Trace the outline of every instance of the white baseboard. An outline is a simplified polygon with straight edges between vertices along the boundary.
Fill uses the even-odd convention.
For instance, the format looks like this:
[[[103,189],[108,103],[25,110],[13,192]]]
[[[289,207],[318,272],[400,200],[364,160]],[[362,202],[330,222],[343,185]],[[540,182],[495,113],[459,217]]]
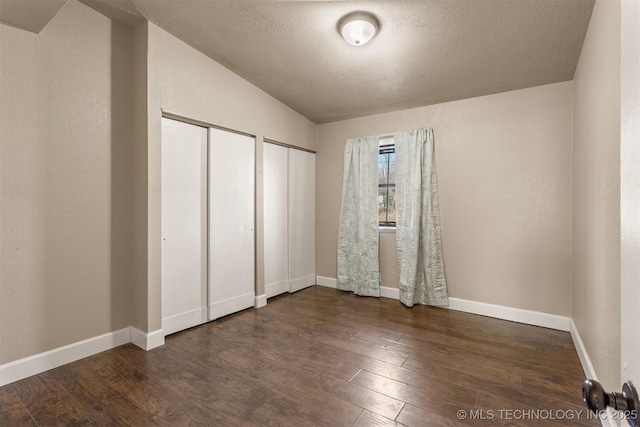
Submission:
[[[316,276],[316,283],[317,285],[331,288],[336,288],[337,286],[337,279],[328,277],[320,276]]]
[[[576,325],[573,319],[570,319],[570,326],[569,330],[586,378],[596,380],[598,379],[596,373]],[[611,408],[608,408],[608,416],[600,419],[602,427],[619,427],[615,420],[616,417]],[[622,425],[627,425],[623,421]]]
[[[273,297],[289,291],[289,284],[288,280],[278,282],[274,283],[265,285],[265,290],[266,298],[271,298]]]
[[[130,342],[139,347],[147,351],[160,346],[164,345],[165,341],[165,336],[167,335],[163,329],[159,329],[148,333],[144,332],[139,329],[135,327],[131,326],[130,329]]]
[[[602,417],[605,419],[600,419],[602,427],[625,427],[629,425],[626,421],[620,420],[618,424],[618,420],[620,417],[620,415],[615,413],[615,410],[610,407],[607,407],[607,417]]]
[[[569,331],[571,319],[568,317],[498,305],[449,297],[449,309],[506,320],[537,326],[564,331]],[[390,287],[381,286],[380,291],[381,297],[399,300],[399,289]],[[316,283],[321,286],[336,288],[337,279],[321,276],[317,276]]]
[[[179,331],[187,329],[207,322],[208,320],[206,307],[202,307],[187,312],[165,318],[162,319],[162,329],[165,335],[169,335]]]
[[[392,299],[399,300],[399,289],[390,287],[380,286],[380,296],[383,297]],[[320,286],[332,288],[337,288],[337,279],[328,277],[320,276],[316,276],[316,284]]]
[[[567,317],[541,312],[510,307],[449,297],[449,309],[501,319],[537,326],[564,331],[569,331],[571,318]]]
[[[587,378],[597,380],[597,377],[595,371],[583,342],[580,334],[574,321],[570,319],[570,327],[569,331],[570,333],[585,375]]]
[[[246,294],[231,298],[209,305],[209,312],[210,320],[214,320],[221,317],[255,306],[255,292],[251,292]]]
[[[314,285],[316,281],[316,277],[315,274],[310,275],[290,280],[290,287],[289,292],[296,292],[300,290]]]
[[[94,337],[41,353],[13,361],[0,366],[0,386],[2,386],[46,371],[116,347],[130,342],[130,330],[128,327],[119,330]]]
[[[399,293],[399,289],[390,287],[381,286],[380,289],[380,296],[383,297],[398,300],[400,299]]]
[[[263,294],[255,297],[255,303],[254,307],[257,309],[263,307],[267,305],[267,294]]]

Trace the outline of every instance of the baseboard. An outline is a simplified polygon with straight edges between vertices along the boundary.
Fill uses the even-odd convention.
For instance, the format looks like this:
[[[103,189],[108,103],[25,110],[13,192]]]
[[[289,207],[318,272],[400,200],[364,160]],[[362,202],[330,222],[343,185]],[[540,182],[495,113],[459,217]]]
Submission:
[[[570,327],[569,331],[570,333],[585,375],[588,378],[597,380],[597,377],[595,371],[583,342],[580,334],[574,321],[570,319]]]
[[[290,280],[290,287],[289,292],[296,292],[303,289],[314,285],[316,281],[316,277],[314,273],[314,275],[310,275]]]
[[[553,329],[564,331],[569,331],[571,318],[567,317],[541,312],[510,307],[449,297],[449,309],[501,319],[521,323]]]
[[[139,329],[135,327],[131,326],[130,329],[130,342],[139,347],[147,351],[160,346],[164,345],[165,341],[165,336],[167,335],[163,329],[159,329],[148,333],[144,332]]]
[[[263,307],[267,305],[267,294],[263,294],[255,297],[255,303],[254,307],[257,309]]]
[[[581,336],[573,319],[570,319],[569,331],[583,369],[586,378],[590,379],[597,380],[597,376],[589,356],[582,340]],[[601,425],[604,427],[619,427],[615,420],[618,418],[613,412],[611,408],[607,408],[608,417],[600,417]],[[621,425],[627,425],[624,421]]]
[[[456,298],[449,298],[449,309],[501,319],[521,323],[569,332],[571,319],[568,317],[528,310]],[[381,297],[399,300],[399,289],[390,287],[380,286],[380,293]],[[332,288],[336,288],[337,279],[321,276],[317,276],[316,283],[318,285]]]
[[[600,419],[602,427],[621,427],[621,426],[625,427],[629,425],[626,421],[620,420],[620,425],[616,420],[620,419],[620,415],[615,413],[615,410],[610,407],[607,407],[607,416]],[[591,414],[594,416],[596,414]]]
[[[165,318],[162,319],[162,329],[165,335],[169,335],[179,331],[187,329],[207,322],[208,320],[206,307],[202,307],[187,312]]]
[[[380,286],[380,296],[382,297],[399,300],[399,289],[390,287]],[[320,286],[332,288],[337,288],[337,279],[328,277],[320,276],[316,276],[316,284]]]
[[[220,301],[209,305],[209,312],[210,320],[214,320],[221,317],[255,306],[255,292],[251,292],[246,294]]]
[[[328,277],[320,276],[316,276],[316,283],[317,285],[331,288],[336,288],[337,286],[337,279]]]
[[[398,300],[400,299],[399,293],[399,289],[390,287],[381,286],[380,289],[380,295],[381,297],[393,299]]]
[[[105,351],[130,342],[130,331],[128,327],[119,330],[94,337],[41,353],[37,354],[4,364],[0,366],[0,387],[5,385],[58,367],[95,354]]]
[[[271,298],[273,297],[289,291],[289,284],[288,280],[278,282],[274,283],[265,285],[265,290],[266,298]]]

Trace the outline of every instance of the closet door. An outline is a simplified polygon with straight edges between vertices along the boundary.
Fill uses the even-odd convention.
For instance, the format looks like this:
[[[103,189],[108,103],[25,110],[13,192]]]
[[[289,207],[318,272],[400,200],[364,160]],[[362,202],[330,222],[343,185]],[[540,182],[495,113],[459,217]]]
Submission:
[[[294,292],[314,284],[316,279],[315,274],[315,154],[290,148],[289,153],[288,181],[289,243],[289,270],[290,292]]]
[[[162,118],[161,160],[161,221],[162,233],[161,256],[161,281],[162,327],[166,335],[207,322],[207,288],[206,284],[207,270],[207,240],[206,236],[207,224],[207,129],[173,120]]]
[[[216,129],[209,129],[209,319],[212,320],[255,305],[254,253],[254,215],[255,181],[254,177],[255,163],[255,138]]]
[[[267,298],[289,291],[288,266],[288,148],[265,142],[263,155],[264,211],[264,247],[265,293]]]

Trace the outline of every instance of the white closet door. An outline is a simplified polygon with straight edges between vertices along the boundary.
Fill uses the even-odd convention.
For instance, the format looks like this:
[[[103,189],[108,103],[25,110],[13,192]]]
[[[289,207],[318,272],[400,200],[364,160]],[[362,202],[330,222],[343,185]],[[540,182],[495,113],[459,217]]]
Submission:
[[[203,323],[207,321],[207,288],[206,284],[207,268],[206,248],[207,212],[207,129],[173,120],[162,118],[161,160],[161,224],[162,230],[161,267],[162,327],[166,335]]]
[[[209,129],[209,136],[209,300],[209,319],[212,320],[255,305],[254,252],[254,206],[255,184],[254,180],[255,160],[255,138],[216,129]]]
[[[265,142],[263,155],[264,197],[264,251],[265,289],[266,297],[269,298],[289,291],[288,266],[288,148]]]
[[[289,177],[288,181],[289,201],[289,269],[290,293],[315,284],[315,154],[294,149],[289,149]]]

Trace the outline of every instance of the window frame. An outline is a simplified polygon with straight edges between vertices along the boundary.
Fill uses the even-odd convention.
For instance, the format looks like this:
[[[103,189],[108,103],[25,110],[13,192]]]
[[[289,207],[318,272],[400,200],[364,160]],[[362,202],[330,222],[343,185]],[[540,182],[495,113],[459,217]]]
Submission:
[[[378,156],[385,154],[395,154],[395,142],[393,138],[381,138],[379,148],[379,152]],[[379,221],[378,224],[380,230],[394,230],[396,227],[396,221]],[[378,183],[378,188],[379,190],[383,188],[389,190],[387,189],[391,188],[395,189],[396,184],[395,181],[393,183],[389,182],[389,175],[387,175],[387,184],[382,184]],[[387,192],[386,215],[386,219],[388,219],[388,209],[389,205],[388,200],[388,190]],[[387,157],[387,167],[389,171],[389,157]],[[378,165],[380,164],[378,160]]]

